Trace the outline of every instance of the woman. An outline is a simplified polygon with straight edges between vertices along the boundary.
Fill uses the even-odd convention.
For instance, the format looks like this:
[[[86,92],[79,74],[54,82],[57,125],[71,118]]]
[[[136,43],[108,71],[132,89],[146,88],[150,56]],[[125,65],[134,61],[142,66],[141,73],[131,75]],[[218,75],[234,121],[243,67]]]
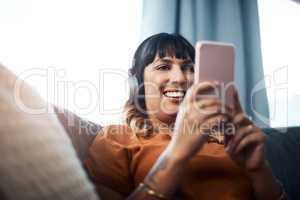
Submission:
[[[207,94],[218,87],[218,82],[207,82],[193,85],[195,52],[193,47],[183,36],[161,33],[148,38],[139,46],[134,56],[133,65],[130,70],[132,90],[128,101],[125,107],[126,125],[112,125],[105,128],[96,138],[90,149],[89,154],[85,162],[87,169],[99,192],[102,186],[114,191],[122,198],[135,199],[218,199],[222,200],[253,199],[263,200],[268,199],[283,199],[285,194],[280,185],[273,176],[265,158],[265,134],[247,118],[241,108],[236,90],[234,88],[235,104],[230,106],[224,106],[217,97],[202,94]],[[229,128],[222,130],[224,124],[233,126],[234,136],[230,138],[225,135],[224,142],[213,139],[217,132],[223,135]]]

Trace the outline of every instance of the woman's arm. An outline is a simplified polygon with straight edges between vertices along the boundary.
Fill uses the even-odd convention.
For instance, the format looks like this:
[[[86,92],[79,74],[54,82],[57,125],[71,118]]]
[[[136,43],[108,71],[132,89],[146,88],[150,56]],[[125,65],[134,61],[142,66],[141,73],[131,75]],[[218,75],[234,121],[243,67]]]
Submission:
[[[159,158],[151,170],[148,174],[144,181],[144,185],[140,185],[128,198],[128,200],[143,199],[158,199],[161,194],[167,199],[173,196],[174,192],[178,188],[179,184],[179,180],[184,170],[186,161],[182,160],[177,160],[168,149],[159,157]],[[153,195],[149,194],[149,190],[153,190],[156,194]]]

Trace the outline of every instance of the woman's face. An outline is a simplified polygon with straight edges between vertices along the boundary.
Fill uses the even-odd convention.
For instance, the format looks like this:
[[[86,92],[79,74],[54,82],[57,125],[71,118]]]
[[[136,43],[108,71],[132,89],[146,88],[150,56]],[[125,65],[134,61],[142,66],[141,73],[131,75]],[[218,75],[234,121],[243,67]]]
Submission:
[[[192,85],[194,76],[194,62],[190,59],[179,59],[175,57],[167,57],[159,58],[157,55],[152,63],[145,67],[144,74],[145,102],[148,116],[163,122],[168,123],[174,122],[178,111],[179,105],[182,101],[188,88]]]

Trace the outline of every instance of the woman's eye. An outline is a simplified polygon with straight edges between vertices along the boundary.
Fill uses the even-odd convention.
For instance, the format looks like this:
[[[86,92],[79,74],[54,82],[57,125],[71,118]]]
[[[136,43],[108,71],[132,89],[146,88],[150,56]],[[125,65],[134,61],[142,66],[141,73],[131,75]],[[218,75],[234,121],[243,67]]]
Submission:
[[[166,64],[161,64],[163,65],[160,65],[156,68],[159,70],[169,70],[170,68],[170,66]]]
[[[183,71],[194,72],[194,65],[193,64],[190,64],[182,66],[183,70]]]

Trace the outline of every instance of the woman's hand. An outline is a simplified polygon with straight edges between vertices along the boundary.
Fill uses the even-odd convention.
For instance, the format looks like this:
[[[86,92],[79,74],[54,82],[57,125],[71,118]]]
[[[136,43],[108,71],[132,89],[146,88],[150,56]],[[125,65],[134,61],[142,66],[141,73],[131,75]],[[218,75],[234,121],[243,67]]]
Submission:
[[[187,160],[197,153],[202,146],[208,139],[208,134],[216,127],[221,123],[225,123],[229,120],[227,115],[222,112],[224,110],[220,101],[218,97],[211,94],[217,87],[219,85],[217,83],[207,82],[203,82],[205,83],[196,84],[191,87],[188,91],[179,109],[177,116],[173,133],[172,139],[167,149],[171,149],[169,152],[179,160]]]
[[[234,104],[232,112],[232,121],[236,128],[234,136],[229,140],[225,147],[226,150],[231,157],[238,165],[242,167],[248,172],[252,172],[266,167],[265,154],[265,149],[266,137],[260,128],[257,127],[244,113],[241,106],[236,88],[234,88]]]

